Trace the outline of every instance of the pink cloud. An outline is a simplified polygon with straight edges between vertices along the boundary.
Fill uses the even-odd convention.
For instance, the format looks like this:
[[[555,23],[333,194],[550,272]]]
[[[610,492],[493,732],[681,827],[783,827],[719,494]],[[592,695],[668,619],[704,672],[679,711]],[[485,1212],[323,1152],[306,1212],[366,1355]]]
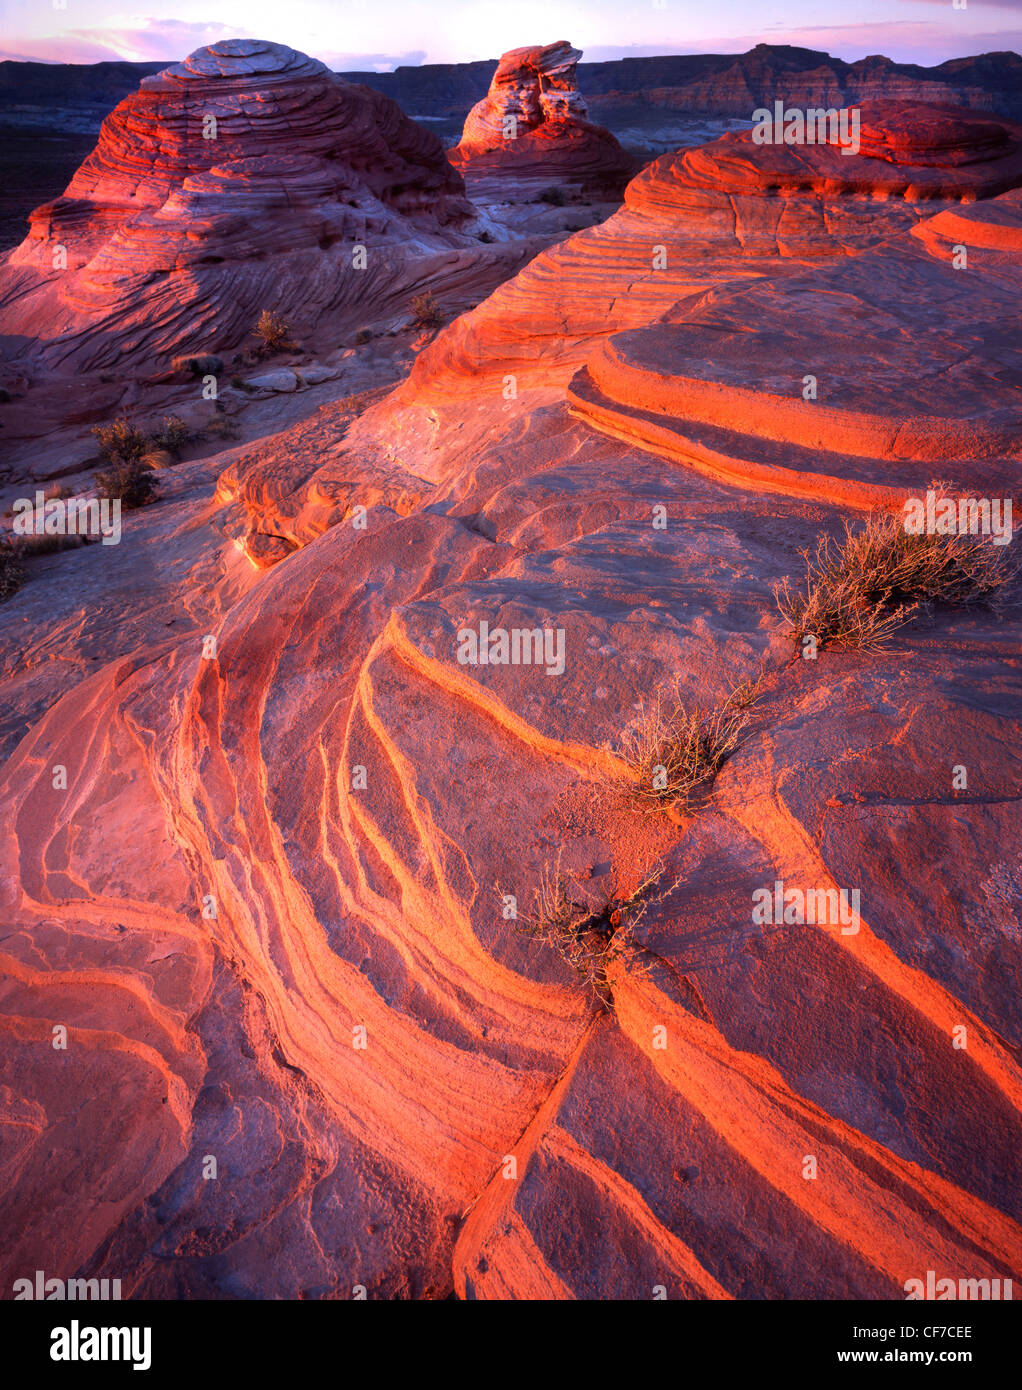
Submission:
[[[26,41],[20,51],[2,50],[0,57],[20,61],[38,61],[56,63],[93,63],[103,61],[176,61],[198,48],[225,38],[252,37],[247,31],[219,23],[194,23],[172,20],[148,20],[143,27],[118,29],[98,28],[68,30],[63,35]]]

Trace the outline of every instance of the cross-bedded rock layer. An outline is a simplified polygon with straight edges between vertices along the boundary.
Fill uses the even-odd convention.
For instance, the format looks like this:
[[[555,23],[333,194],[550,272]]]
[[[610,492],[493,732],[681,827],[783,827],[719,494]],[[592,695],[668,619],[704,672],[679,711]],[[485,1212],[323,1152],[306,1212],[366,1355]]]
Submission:
[[[1014,1179],[1022,1122],[1018,989],[1020,942],[1018,617],[940,613],[903,631],[893,653],[831,652],[793,663],[771,588],[803,567],[798,553],[882,487],[917,487],[940,462],[1010,485],[1014,455],[1002,448],[1017,389],[1016,348],[988,330],[1018,318],[1020,206],[991,160],[925,203],[905,200],[905,167],[862,159],[842,192],[812,186],[766,192],[752,172],[754,152],[733,141],[648,170],[607,228],[577,236],[445,332],[406,385],[367,411],[325,458],[298,453],[296,431],[222,461],[178,472],[169,498],[134,518],[121,547],[60,554],[0,612],[5,716],[0,888],[4,896],[5,1283],[36,1268],[122,1277],[134,1296],[403,1296],[603,1298],[903,1298],[910,1278],[1020,1278],[1022,1209]],[[763,677],[749,733],[694,816],[648,816],[620,798],[622,737],[641,701],[675,679],[686,702],[710,706],[748,677]],[[559,861],[579,902],[623,898],[657,866],[665,896],[638,925],[634,949],[611,968],[612,1012],[600,1011],[556,954],[531,947],[505,920],[508,893],[526,910],[545,870]],[[459,631],[481,625],[563,631],[564,669],[458,662]],[[755,893],[784,886],[861,893],[858,930],[753,918]],[[259,572],[221,537],[245,539],[286,536],[287,559]],[[815,324],[821,395],[803,402],[800,375]],[[541,303],[557,272],[566,297],[558,314]],[[670,250],[664,272],[647,269],[654,244]],[[69,1027],[67,1052],[51,1048],[55,1023]],[[711,445],[729,468],[704,466]]]
[[[0,324],[10,343],[49,362],[80,368],[121,365],[137,371],[176,354],[223,350],[245,340],[263,308],[284,314],[301,332],[330,317],[340,326],[407,301],[461,257],[467,270],[483,248],[464,232],[476,216],[436,137],[409,119],[384,95],[337,79],[322,63],[280,45],[232,39],[213,45],[148,78],[105,119],[96,149],[78,171],[62,197],[34,212],[28,237],[11,255],[0,279]]]
[[[545,252],[437,339],[389,405],[388,451],[399,460],[414,452],[424,472],[445,476],[463,466],[463,452],[451,453],[439,422],[453,411],[466,446],[473,420],[485,434],[494,407],[484,398],[523,392],[530,403],[561,399],[572,376],[571,401],[594,421],[616,389],[624,404],[615,425],[602,410],[603,423],[641,437],[636,421],[654,392],[663,425],[657,447],[717,472],[869,506],[883,497],[885,484],[926,483],[942,459],[960,469],[963,483],[1001,488],[1017,452],[1016,349],[1003,308],[1004,279],[1014,273],[1015,186],[1022,182],[1022,128],[940,106],[910,113],[904,104],[876,104],[862,107],[860,154],[847,156],[834,146],[755,146],[751,132],[731,133],[705,147],[655,161],[629,184],[622,209],[607,222]],[[649,373],[641,389],[634,368],[617,367],[640,341],[648,346]],[[975,421],[964,418],[960,392],[947,392],[945,373],[960,383]],[[806,376],[816,377],[816,401],[803,400]],[[791,313],[805,295],[806,313]]]

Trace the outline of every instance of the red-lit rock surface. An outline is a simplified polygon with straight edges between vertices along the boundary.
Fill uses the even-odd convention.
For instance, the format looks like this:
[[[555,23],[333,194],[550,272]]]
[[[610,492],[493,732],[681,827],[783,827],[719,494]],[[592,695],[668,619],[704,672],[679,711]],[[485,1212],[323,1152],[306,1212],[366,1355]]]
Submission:
[[[467,118],[460,144],[449,153],[452,164],[471,179],[470,188],[497,186],[493,179],[520,187],[538,180],[550,187],[570,182],[586,185],[612,185],[624,182],[634,165],[610,132],[588,120],[587,108],[576,82],[576,69],[581,53],[562,41],[548,45],[519,48],[503,55],[486,98],[474,105]]]
[[[245,342],[263,309],[283,313],[300,336],[356,324],[406,306],[413,294],[479,271],[479,263],[502,254],[479,244],[481,224],[437,138],[381,94],[339,80],[319,62],[280,45],[232,39],[210,46],[143,82],[105,119],[97,145],[60,198],[33,213],[29,235],[0,272],[0,326],[7,350],[75,370],[118,366],[137,373],[176,354],[218,352]],[[365,247],[365,268],[356,265],[355,247]]]
[[[986,185],[967,163],[961,195],[907,202],[904,167],[848,160],[853,187],[768,190],[750,172],[756,155],[734,140],[641,175],[617,219],[549,254],[441,335],[403,386],[350,423],[341,413],[169,474],[166,500],[127,519],[123,543],[46,557],[1,613],[3,954],[4,1286],[38,1268],[121,1277],[132,1296],[417,1296],[601,1298],[904,1298],[907,1279],[1022,1276],[1020,1029],[1019,618],[939,611],[904,630],[888,655],[833,651],[793,663],[770,587],[803,569],[799,553],[882,486],[922,490],[936,470],[1010,484],[1015,455],[1002,447],[1018,397],[1018,343],[992,329],[1018,321],[1022,209],[990,159]],[[641,700],[676,677],[687,700],[713,705],[739,678],[764,675],[750,733],[698,813],[681,821],[637,813],[617,799],[622,735]],[[613,1011],[600,1014],[556,955],[523,942],[502,918],[496,884],[526,904],[557,854],[579,900],[629,892],[650,865],[678,887],[638,925],[639,949],[613,969]],[[458,664],[457,631],[481,623],[564,629],[565,670]],[[861,891],[860,931],[753,923],[753,892],[784,884]],[[818,364],[819,401],[801,401],[801,375]],[[665,272],[647,269],[654,244],[670,249]],[[52,1050],[53,1024],[70,1028],[67,1052]],[[261,567],[275,537],[282,561]],[[542,305],[560,282],[564,307]]]
[[[478,370],[515,374],[519,389],[533,381],[544,388],[568,376],[587,355],[593,342],[619,329],[648,324],[686,298],[765,275],[774,281],[859,254],[943,210],[999,194],[1022,181],[1022,127],[944,108],[919,108],[914,145],[907,144],[905,106],[876,104],[861,108],[862,143],[882,138],[874,133],[888,116],[891,133],[880,157],[846,155],[831,146],[755,146],[750,131],[728,134],[708,146],[655,160],[628,185],[623,208],[609,220],[540,255],[473,312],[462,316],[421,359],[405,396],[416,403],[424,397],[476,395]],[[962,158],[974,133],[971,159]]]

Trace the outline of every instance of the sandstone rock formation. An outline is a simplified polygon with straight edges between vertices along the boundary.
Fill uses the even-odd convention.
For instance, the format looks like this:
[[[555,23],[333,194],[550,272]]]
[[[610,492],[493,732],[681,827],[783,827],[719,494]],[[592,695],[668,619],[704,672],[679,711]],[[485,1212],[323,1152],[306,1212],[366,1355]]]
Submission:
[[[402,432],[390,449],[416,449],[420,463],[446,471],[449,460],[432,445],[444,401],[459,412],[462,435],[474,414],[487,429],[488,405],[480,400],[479,371],[513,377],[516,391],[532,402],[556,398],[599,340],[618,330],[649,325],[667,312],[680,313],[690,304],[704,306],[747,281],[766,277],[774,284],[833,262],[838,266],[943,211],[959,213],[963,203],[992,197],[1022,181],[1022,127],[942,106],[911,111],[899,103],[861,107],[862,149],[850,157],[831,145],[753,145],[751,131],[731,133],[705,147],[656,160],[629,184],[622,209],[607,221],[543,253],[471,313],[462,316],[420,357],[406,389],[395,396],[391,411]],[[966,332],[969,314],[988,311],[954,287],[973,288],[975,279],[955,280],[949,256],[945,271]],[[779,354],[769,370],[786,372],[797,397],[813,362]],[[997,327],[991,341],[1002,341],[1006,330]],[[858,301],[848,302],[848,314],[859,313]],[[969,332],[970,350],[984,351]],[[996,352],[988,368],[996,378]],[[996,296],[988,313],[999,314]],[[866,340],[863,352],[878,350]]]
[[[564,182],[610,185],[623,181],[634,167],[611,133],[587,120],[587,108],[577,86],[576,69],[581,53],[562,41],[548,45],[519,48],[502,56],[486,98],[475,105],[467,117],[461,142],[450,154],[452,164],[467,175],[512,175],[516,180],[539,179],[549,185]]]
[[[1022,1197],[1014,1180],[1021,1134],[1019,743],[1018,615],[935,611],[884,654],[837,650],[793,662],[771,585],[801,571],[799,551],[859,509],[952,472],[964,483],[1017,490],[1017,434],[1022,223],[1017,128],[937,111],[915,125],[897,108],[869,113],[870,153],[756,148],[742,137],[657,163],[633,182],[618,216],[541,257],[422,353],[411,379],[350,424],[323,411],[312,426],[175,473],[168,498],[132,518],[121,546],[50,556],[0,613],[0,902],[3,908],[0,1105],[6,1136],[1,1282],[33,1270],[121,1277],[133,1297],[278,1296],[526,1298],[860,1298],[902,1300],[913,1277],[1016,1278],[1022,1274]],[[622,739],[641,702],[676,681],[689,703],[711,706],[744,677],[762,681],[749,734],[694,815],[648,815],[622,799]],[[506,895],[526,906],[555,862],[585,904],[622,903],[650,870],[668,892],[637,925],[635,951],[611,964],[609,1009],[581,990],[567,963],[511,929]],[[859,930],[753,920],[753,894],[776,884],[861,891]],[[483,624],[563,632],[564,670],[458,661],[459,630]]]
[[[407,118],[387,97],[337,79],[320,63],[281,45],[234,39],[199,50],[184,61],[148,78],[104,120],[97,146],[60,198],[33,213],[29,235],[0,272],[0,325],[11,351],[74,369],[119,366],[138,371],[180,353],[222,350],[243,343],[263,308],[284,314],[300,333],[326,321],[337,327],[409,302],[410,295],[479,259],[478,220],[436,137]]]

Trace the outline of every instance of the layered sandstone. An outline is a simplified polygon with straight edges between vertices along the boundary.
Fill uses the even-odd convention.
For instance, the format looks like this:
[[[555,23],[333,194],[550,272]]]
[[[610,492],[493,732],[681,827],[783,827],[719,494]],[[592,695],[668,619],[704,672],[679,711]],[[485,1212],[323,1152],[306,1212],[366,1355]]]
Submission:
[[[244,342],[263,308],[285,315],[299,334],[325,321],[343,326],[400,304],[462,259],[464,270],[480,253],[477,218],[436,137],[407,118],[389,98],[336,78],[324,65],[282,45],[233,39],[213,45],[148,78],[105,119],[97,145],[60,198],[33,213],[28,236],[0,273],[0,326],[12,344],[49,364],[88,368],[125,363],[139,370],[186,352],[221,351]]]
[[[1006,363],[1012,380],[1019,365],[1013,323],[1004,313],[1003,279],[1019,265],[1022,198],[1017,190],[987,204],[971,204],[917,225],[910,236],[868,251],[849,264],[773,282],[767,278],[670,311],[655,325],[615,335],[594,349],[567,392],[571,408],[594,426],[720,478],[803,496],[826,496],[853,507],[894,504],[935,478],[949,477],[973,496],[1012,496],[1022,455],[1022,394],[1005,390]],[[895,372],[889,353],[877,348],[897,343]]]
[[[542,179],[548,184],[570,182],[611,185],[622,182],[632,170],[632,162],[610,132],[588,120],[587,107],[577,85],[576,70],[581,53],[562,40],[549,45],[520,48],[504,54],[493,77],[488,95],[469,111],[460,143],[450,154],[452,164],[468,176],[505,175],[515,179]]]
[[[733,132],[699,149],[660,157],[628,184],[623,207],[612,218],[539,255],[474,311],[462,316],[419,358],[407,387],[393,398],[390,454],[403,459],[412,450],[429,476],[461,465],[436,444],[438,412],[457,410],[465,439],[468,421],[477,418],[482,431],[490,417],[480,374],[488,376],[495,394],[512,388],[532,404],[560,398],[568,382],[601,340],[620,330],[645,327],[668,313],[682,314],[754,280],[773,284],[832,265],[838,279],[849,261],[945,211],[1002,193],[1022,181],[1022,127],[972,113],[933,106],[913,113],[903,105],[878,103],[861,108],[861,151],[849,156],[833,145],[755,145],[750,131]],[[947,300],[960,315],[999,313],[996,297],[987,308],[971,298],[976,278],[955,279],[949,256],[924,274],[949,277]],[[798,392],[813,362],[776,358]],[[995,326],[989,350],[993,374],[1004,330]],[[924,300],[917,313],[937,317],[936,300]],[[982,355],[988,350],[970,333],[969,350]],[[916,256],[922,243],[901,241]],[[796,333],[796,326],[785,322],[782,335]],[[864,339],[862,352],[876,350]],[[847,313],[859,312],[852,298]]]
[[[901,1298],[914,1277],[1014,1278],[1022,1274],[1022,1205],[1014,1178],[1022,1126],[1018,819],[1018,616],[941,612],[903,630],[890,654],[832,651],[793,663],[771,587],[802,572],[799,552],[871,501],[870,488],[921,489],[941,464],[988,486],[1012,486],[1020,350],[997,326],[1018,320],[1022,206],[1004,186],[1018,132],[976,141],[976,159],[944,160],[968,135],[944,113],[915,126],[873,114],[873,154],[765,151],[737,139],[651,167],[607,227],[575,236],[443,333],[404,385],[349,424],[334,419],[175,473],[167,499],[131,519],[122,547],[55,554],[0,612],[3,767],[0,796],[0,886],[5,915],[0,1106],[11,1138],[3,1192],[4,1284],[32,1269],[122,1277],[131,1296],[261,1296],[535,1298]],[[749,734],[692,816],[646,815],[620,797],[623,737],[641,702],[676,681],[687,702],[713,706],[742,678],[762,678]],[[506,894],[527,906],[556,862],[577,902],[621,901],[652,871],[662,890],[612,974],[609,1009],[581,990],[568,964],[511,929]],[[562,631],[564,669],[459,662],[459,631],[482,625]],[[754,894],[776,884],[861,893],[858,930],[753,918]],[[269,569],[248,562],[275,536],[283,559]],[[802,398],[802,375],[817,367],[818,400]],[[53,1025],[69,1028],[67,1052],[52,1049]]]

